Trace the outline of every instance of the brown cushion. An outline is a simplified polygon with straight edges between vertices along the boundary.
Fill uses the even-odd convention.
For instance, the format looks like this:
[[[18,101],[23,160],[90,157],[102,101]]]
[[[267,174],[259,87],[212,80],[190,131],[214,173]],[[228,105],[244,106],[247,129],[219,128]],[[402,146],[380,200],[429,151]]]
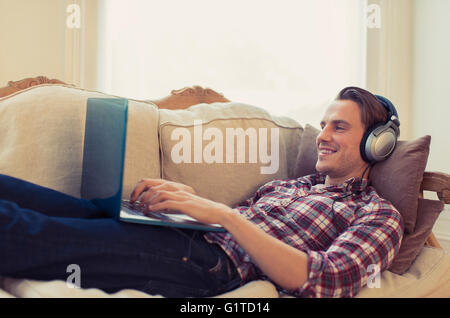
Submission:
[[[403,238],[399,253],[395,259],[389,270],[396,274],[403,274],[409,269],[423,247],[426,240],[430,234],[435,223],[441,211],[443,210],[444,206],[443,202],[434,200],[422,199],[418,199],[418,210],[416,224],[412,234],[407,234],[405,233]]]
[[[398,210],[402,215],[405,227],[405,233],[409,234],[413,233],[416,224],[418,201],[418,195],[428,157],[431,137],[427,135],[412,141],[399,141],[395,150],[391,157],[384,161],[376,164],[373,168],[370,175],[371,183],[382,197],[390,201]]]
[[[370,174],[371,183],[382,197],[390,201],[399,211],[403,218],[406,233],[413,233],[417,217],[418,195],[428,157],[431,137],[429,135],[410,141],[399,141],[395,150],[391,157],[384,161],[376,164],[373,168]],[[317,160],[316,137],[321,131],[307,124],[304,130],[297,160],[296,175],[298,177],[316,172],[315,165]]]

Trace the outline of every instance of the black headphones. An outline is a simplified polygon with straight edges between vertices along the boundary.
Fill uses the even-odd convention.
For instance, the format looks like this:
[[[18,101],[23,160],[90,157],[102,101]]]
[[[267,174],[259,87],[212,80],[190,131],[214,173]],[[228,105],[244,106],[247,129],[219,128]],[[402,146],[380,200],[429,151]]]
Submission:
[[[379,102],[384,106],[388,113],[388,119],[386,123],[378,123],[369,128],[364,134],[360,144],[360,152],[363,160],[371,164],[387,159],[391,155],[395,148],[400,132],[399,128],[400,124],[397,112],[393,104],[386,98],[382,96],[375,95]]]

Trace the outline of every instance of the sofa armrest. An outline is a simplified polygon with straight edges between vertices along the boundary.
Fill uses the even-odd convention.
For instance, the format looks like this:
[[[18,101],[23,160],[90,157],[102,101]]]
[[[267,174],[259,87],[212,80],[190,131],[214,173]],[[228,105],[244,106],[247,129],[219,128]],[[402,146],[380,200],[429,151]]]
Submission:
[[[450,175],[440,172],[425,172],[423,178],[421,186],[421,194],[423,194],[423,191],[431,191],[436,192],[439,199],[441,201],[445,204],[450,204]]]
[[[195,86],[191,87],[187,87],[177,90],[172,90],[170,95],[161,99],[155,100],[149,100],[158,106],[158,108],[167,109],[185,109],[193,105],[204,103],[208,104],[218,102],[231,102],[221,94],[211,89],[207,88],[203,88],[199,86]]]
[[[423,196],[423,191],[428,191],[435,192],[440,200],[445,204],[450,204],[450,175],[440,172],[425,172],[423,176],[423,180],[421,186],[419,196],[421,199]],[[425,243],[426,246],[434,247],[443,249],[433,233],[432,232],[427,239]]]
[[[57,79],[50,79],[44,76],[36,76],[38,77],[26,78],[21,80],[15,81],[9,81],[6,87],[1,87],[0,90],[0,97],[3,97],[25,89],[34,86],[44,84],[67,84]]]

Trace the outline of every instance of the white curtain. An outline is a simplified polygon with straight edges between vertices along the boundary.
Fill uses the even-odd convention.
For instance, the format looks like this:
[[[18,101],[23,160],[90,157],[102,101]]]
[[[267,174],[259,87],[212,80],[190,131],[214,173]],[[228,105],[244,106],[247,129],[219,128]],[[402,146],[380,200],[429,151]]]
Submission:
[[[100,17],[98,63],[98,90],[135,99],[157,99],[168,95],[171,90],[194,85],[209,87],[223,94],[229,99],[263,107],[273,114],[290,116],[303,124],[308,123],[318,126],[325,107],[341,88],[350,85],[365,86],[365,71],[366,1],[362,0],[226,0],[161,1],[157,0],[100,0],[99,11]]]

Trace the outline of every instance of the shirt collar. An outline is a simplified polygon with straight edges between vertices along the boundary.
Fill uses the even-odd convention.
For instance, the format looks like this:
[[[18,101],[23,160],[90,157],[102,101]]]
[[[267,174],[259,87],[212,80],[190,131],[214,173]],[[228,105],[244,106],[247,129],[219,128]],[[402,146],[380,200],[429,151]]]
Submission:
[[[324,191],[337,192],[346,192],[357,193],[361,192],[365,190],[369,184],[369,179],[362,179],[359,177],[352,177],[342,183],[342,184],[326,186],[322,188]],[[324,184],[326,176],[325,174],[317,173],[307,177],[310,187],[319,184]]]

